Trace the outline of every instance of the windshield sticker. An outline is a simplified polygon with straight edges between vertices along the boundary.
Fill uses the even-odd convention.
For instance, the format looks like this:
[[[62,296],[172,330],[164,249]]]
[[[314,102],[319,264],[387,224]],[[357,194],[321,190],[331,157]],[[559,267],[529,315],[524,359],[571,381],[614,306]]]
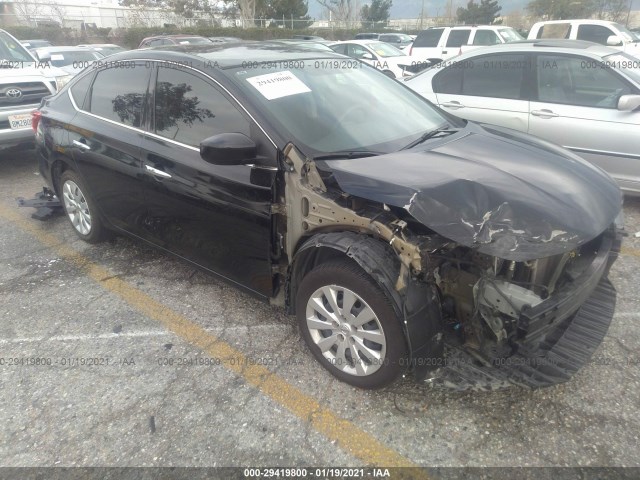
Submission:
[[[247,81],[261,93],[266,99],[271,100],[287,96],[310,92],[312,91],[299,79],[291,71],[282,71],[258,76],[246,79]]]
[[[50,58],[53,61],[59,61],[64,60],[64,55],[60,54],[52,54]]]

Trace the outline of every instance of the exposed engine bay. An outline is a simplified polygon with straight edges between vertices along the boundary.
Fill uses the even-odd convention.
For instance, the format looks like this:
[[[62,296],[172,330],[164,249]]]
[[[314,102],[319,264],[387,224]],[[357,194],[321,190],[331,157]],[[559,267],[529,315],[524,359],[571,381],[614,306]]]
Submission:
[[[594,239],[571,249],[560,243],[555,247],[563,253],[524,260],[507,259],[481,252],[480,249],[448,239],[414,218],[408,205],[401,207],[369,200],[344,192],[331,172],[320,169],[292,147],[287,151],[290,174],[285,177],[286,187],[280,213],[285,214],[280,227],[287,259],[294,259],[301,243],[319,233],[332,232],[335,236],[346,230],[382,240],[397,257],[398,267],[394,274],[392,287],[399,303],[407,301],[410,289],[423,288],[436,294],[431,298],[423,298],[418,301],[438,303],[430,311],[432,316],[438,316],[438,332],[428,340],[430,350],[442,352],[436,344],[456,345],[468,352],[482,364],[488,365],[516,354],[525,339],[537,346],[545,340],[545,335],[560,323],[554,315],[546,313],[531,326],[525,314],[548,304],[547,300],[570,293],[574,283],[593,262],[601,246],[604,233]],[[412,332],[421,330],[410,325],[424,319],[409,320],[405,314],[405,324],[409,344],[416,347],[428,339],[412,338]],[[370,273],[380,269],[355,255],[354,259]],[[431,357],[426,362],[429,370],[444,364]],[[541,250],[546,253],[551,248],[546,241]],[[327,246],[317,242],[316,247]],[[560,322],[568,316],[563,313]],[[424,307],[412,307],[417,311]],[[423,357],[431,354],[422,352]]]

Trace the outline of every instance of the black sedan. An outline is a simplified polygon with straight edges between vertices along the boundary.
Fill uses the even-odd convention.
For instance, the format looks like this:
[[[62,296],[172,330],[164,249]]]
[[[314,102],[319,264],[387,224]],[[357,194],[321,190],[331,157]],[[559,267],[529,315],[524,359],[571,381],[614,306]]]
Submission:
[[[618,246],[622,194],[608,175],[566,150],[515,131],[464,121],[448,115],[402,85],[370,67],[336,54],[274,43],[181,46],[121,53],[82,73],[56,95],[46,100],[34,117],[41,173],[63,202],[65,211],[79,238],[96,243],[114,231],[150,243],[297,315],[300,331],[315,358],[336,377],[358,387],[374,388],[386,385],[407,371],[419,378],[465,388],[498,382],[539,387],[565,381],[588,360],[603,338],[613,314],[615,292],[606,278]]]

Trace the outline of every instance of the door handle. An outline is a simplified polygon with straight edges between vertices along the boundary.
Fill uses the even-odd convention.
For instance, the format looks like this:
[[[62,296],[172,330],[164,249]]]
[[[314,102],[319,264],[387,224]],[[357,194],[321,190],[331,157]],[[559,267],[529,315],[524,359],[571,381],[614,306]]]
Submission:
[[[86,151],[91,150],[91,147],[82,141],[74,140],[72,142],[73,144],[81,149]]]
[[[453,109],[457,109],[464,108],[464,105],[457,101],[452,101],[448,102],[445,102],[441,104],[439,104],[443,107]]]
[[[166,178],[171,178],[172,176],[168,173],[161,170],[155,168],[147,164],[145,164],[145,169],[154,175],[159,177]]]
[[[558,117],[559,115],[550,110],[546,109],[541,109],[543,110],[535,110],[531,111],[531,115],[543,118],[551,118]]]

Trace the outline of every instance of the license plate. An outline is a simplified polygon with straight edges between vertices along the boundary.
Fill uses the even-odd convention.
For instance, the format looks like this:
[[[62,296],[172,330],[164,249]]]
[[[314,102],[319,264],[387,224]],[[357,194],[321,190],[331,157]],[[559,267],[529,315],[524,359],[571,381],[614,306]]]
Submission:
[[[31,128],[32,123],[32,119],[31,114],[22,114],[20,115],[11,115],[7,117],[9,122],[11,130],[16,130],[20,129]]]

